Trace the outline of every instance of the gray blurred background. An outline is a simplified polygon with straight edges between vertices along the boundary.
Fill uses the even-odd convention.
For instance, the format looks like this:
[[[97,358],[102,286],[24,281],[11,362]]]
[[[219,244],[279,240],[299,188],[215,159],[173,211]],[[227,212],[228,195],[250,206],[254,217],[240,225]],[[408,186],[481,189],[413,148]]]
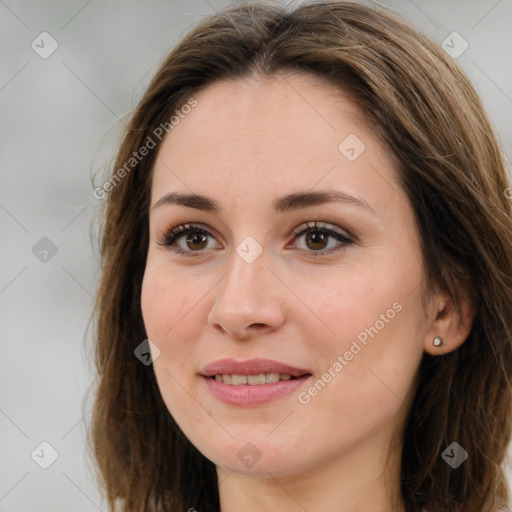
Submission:
[[[231,3],[214,0],[86,1],[28,1],[0,0],[1,65],[0,70],[0,219],[2,239],[0,274],[0,512],[38,511],[107,511],[96,487],[92,465],[87,462],[85,440],[86,427],[90,418],[90,402],[82,402],[93,378],[86,327],[94,302],[93,295],[99,275],[96,246],[91,243],[90,221],[99,201],[92,195],[91,175],[109,164],[115,154],[123,119],[132,111],[161,59],[199,20]],[[380,3],[397,11],[441,45],[445,44],[473,81],[510,157],[512,153],[512,0],[432,1],[384,0]]]

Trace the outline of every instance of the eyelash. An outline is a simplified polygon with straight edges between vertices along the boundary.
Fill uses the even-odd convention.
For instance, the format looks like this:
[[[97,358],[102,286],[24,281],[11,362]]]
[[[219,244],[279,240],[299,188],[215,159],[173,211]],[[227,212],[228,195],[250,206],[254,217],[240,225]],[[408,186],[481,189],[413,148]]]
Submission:
[[[319,257],[343,250],[348,246],[355,242],[343,232],[338,230],[333,227],[327,229],[328,224],[322,222],[315,221],[302,224],[292,231],[296,238],[311,232],[326,234],[335,238],[342,245],[335,249],[322,250],[316,251],[299,249],[302,252],[308,253],[308,257]],[[177,240],[190,233],[210,235],[209,231],[198,224],[188,223],[169,228],[157,241],[158,245],[171,248]],[[204,255],[205,250],[191,251],[175,247],[170,250],[187,257],[200,257]]]

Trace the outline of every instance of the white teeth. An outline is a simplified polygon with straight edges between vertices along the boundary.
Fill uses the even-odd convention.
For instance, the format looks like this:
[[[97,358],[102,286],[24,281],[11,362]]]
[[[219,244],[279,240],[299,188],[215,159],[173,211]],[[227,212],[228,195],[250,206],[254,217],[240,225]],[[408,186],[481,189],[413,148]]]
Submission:
[[[258,385],[265,384],[265,374],[260,374],[256,375],[249,375],[247,378],[247,383],[251,385]]]
[[[280,380],[285,381],[291,380],[292,376],[288,374],[281,374],[273,372],[269,373],[265,373],[254,375],[231,375],[229,374],[215,375],[215,379],[216,381],[237,386],[240,385],[261,385],[276,382]]]
[[[248,383],[246,375],[232,375],[231,377],[232,381],[231,384],[234,385],[243,385]]]

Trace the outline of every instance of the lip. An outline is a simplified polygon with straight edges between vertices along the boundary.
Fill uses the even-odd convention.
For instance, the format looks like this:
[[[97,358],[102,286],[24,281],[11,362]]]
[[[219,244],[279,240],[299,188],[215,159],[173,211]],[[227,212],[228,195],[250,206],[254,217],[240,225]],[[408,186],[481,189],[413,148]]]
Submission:
[[[241,407],[247,407],[265,404],[284,397],[292,393],[307,381],[312,378],[312,374],[307,370],[294,367],[275,361],[267,359],[255,359],[241,362],[230,359],[222,359],[209,364],[203,369],[201,376],[207,387],[214,397],[226,404]],[[232,385],[217,381],[211,377],[218,374],[255,375],[262,373],[284,373],[292,375],[295,379],[258,385]]]
[[[212,362],[204,367],[201,374],[206,377],[211,377],[220,374],[243,375],[257,375],[263,373],[272,373],[289,374],[294,377],[300,377],[306,374],[311,374],[310,370],[293,367],[289,365],[268,359],[253,359],[245,361],[237,361],[231,358],[227,358]]]

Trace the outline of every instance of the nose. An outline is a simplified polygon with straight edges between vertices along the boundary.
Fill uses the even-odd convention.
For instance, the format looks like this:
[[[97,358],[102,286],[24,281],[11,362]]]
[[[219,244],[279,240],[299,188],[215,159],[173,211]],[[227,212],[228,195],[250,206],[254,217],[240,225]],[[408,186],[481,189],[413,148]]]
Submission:
[[[230,269],[215,289],[216,294],[214,303],[208,315],[208,324],[217,331],[238,339],[245,339],[271,332],[277,329],[284,323],[286,315],[280,295],[282,292],[279,281],[266,265],[264,255],[264,251],[255,261],[248,263],[234,251]]]

